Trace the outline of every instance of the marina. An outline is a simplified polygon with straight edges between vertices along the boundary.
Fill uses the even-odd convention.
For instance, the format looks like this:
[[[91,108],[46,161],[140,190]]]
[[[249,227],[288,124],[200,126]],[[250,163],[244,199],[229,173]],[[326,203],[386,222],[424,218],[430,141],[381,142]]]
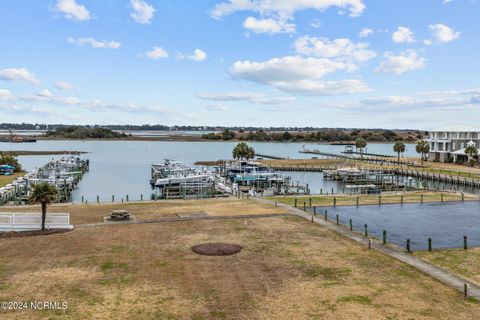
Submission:
[[[77,156],[66,156],[56,160],[52,160],[40,167],[27,173],[23,176],[16,179],[11,183],[0,189],[0,204],[5,204],[9,203],[18,204],[28,204],[30,194],[36,184],[47,183],[56,187],[59,191],[57,199],[57,202],[68,202],[72,201],[72,193],[84,175],[89,169],[89,160],[81,158]]]

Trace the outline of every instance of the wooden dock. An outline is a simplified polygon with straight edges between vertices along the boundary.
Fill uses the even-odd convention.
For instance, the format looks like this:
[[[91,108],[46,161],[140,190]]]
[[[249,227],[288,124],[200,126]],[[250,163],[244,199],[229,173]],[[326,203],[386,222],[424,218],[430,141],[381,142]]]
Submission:
[[[269,159],[278,160],[285,160],[288,158],[274,155],[262,154],[256,153],[255,156],[257,157]]]
[[[434,181],[452,184],[453,185],[475,188],[476,189],[480,189],[480,178],[472,177],[465,177],[457,175],[434,173],[426,171],[403,169],[398,168],[394,169],[377,168],[373,168],[372,171],[383,171],[391,173],[392,172],[397,175],[406,176],[418,179],[423,179],[429,181]],[[323,172],[329,170],[337,170],[339,166],[324,166],[306,165],[299,164],[295,165],[269,165],[270,168],[276,171],[282,171],[289,172],[293,171],[306,172]]]

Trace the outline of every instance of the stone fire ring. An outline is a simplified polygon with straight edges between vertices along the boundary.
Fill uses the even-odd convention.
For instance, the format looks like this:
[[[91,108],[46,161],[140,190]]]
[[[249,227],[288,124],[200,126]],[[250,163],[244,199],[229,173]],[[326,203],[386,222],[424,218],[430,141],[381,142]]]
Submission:
[[[243,248],[239,245],[224,243],[203,243],[205,244],[200,244],[192,247],[192,251],[200,255],[215,256],[224,256],[233,255],[239,253]]]

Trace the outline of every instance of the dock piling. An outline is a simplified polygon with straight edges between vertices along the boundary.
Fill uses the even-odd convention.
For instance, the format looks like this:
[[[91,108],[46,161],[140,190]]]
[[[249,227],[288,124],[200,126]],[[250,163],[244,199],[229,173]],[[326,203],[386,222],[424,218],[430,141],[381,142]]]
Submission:
[[[350,232],[351,231],[353,231],[353,226],[352,219],[349,219]]]

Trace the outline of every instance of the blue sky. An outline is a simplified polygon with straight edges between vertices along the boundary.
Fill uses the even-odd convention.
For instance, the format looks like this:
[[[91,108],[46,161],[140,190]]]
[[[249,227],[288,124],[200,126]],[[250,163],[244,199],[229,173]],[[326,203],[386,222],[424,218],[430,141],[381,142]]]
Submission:
[[[474,126],[480,121],[480,66],[478,62],[480,22],[480,0],[197,0],[193,1],[141,0],[18,0],[0,2],[0,122],[17,122],[92,124],[129,124],[281,126],[420,128],[429,129],[454,124]]]

